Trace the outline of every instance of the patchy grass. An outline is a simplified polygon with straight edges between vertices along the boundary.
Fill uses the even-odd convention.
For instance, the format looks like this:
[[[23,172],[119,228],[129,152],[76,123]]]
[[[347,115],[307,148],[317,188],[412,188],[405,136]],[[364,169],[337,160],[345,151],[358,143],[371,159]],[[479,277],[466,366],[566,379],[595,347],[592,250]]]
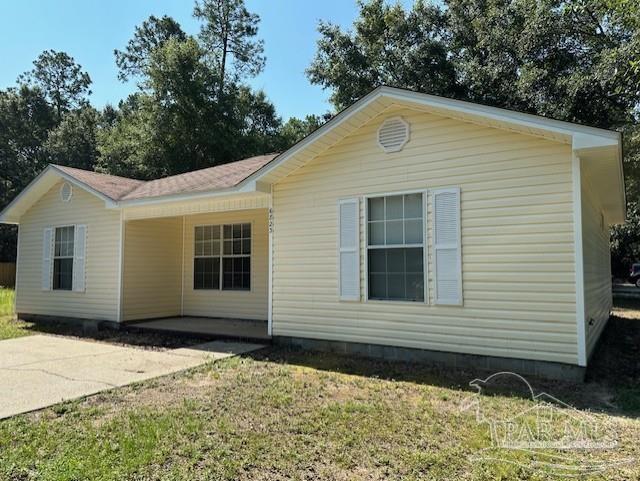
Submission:
[[[551,479],[549,468],[528,469],[534,455],[518,451],[501,453],[506,461],[477,461],[472,458],[491,444],[488,426],[477,423],[475,409],[468,409],[475,396],[468,383],[475,373],[453,373],[411,364],[382,362],[317,353],[271,348],[246,357],[227,359],[192,371],[117,390],[0,422],[0,479],[49,480],[198,480],[221,479],[231,480],[332,479],[340,480],[497,479]],[[605,462],[621,455],[640,458],[640,421],[626,416],[590,395],[589,386],[540,381],[535,387],[569,401],[582,402],[581,408],[610,409],[592,416],[609,423],[619,438],[620,447],[612,452],[575,452],[573,462]],[[486,417],[508,418],[531,407],[533,401],[507,390],[481,399]],[[607,474],[608,479],[637,479],[640,474],[640,463],[623,465]]]
[[[439,370],[416,364],[377,361],[273,347],[250,355],[215,362],[185,373],[157,379],[0,421],[0,479],[51,481],[78,480],[281,480],[285,479],[378,480],[536,480],[565,479],[567,473],[540,461],[558,462],[551,451],[492,450],[489,426],[477,420],[477,405],[486,419],[510,419],[535,407],[529,396],[508,385],[479,398],[468,382],[487,373]],[[578,479],[640,479],[640,396],[636,390],[640,383],[640,331],[634,306],[626,306],[628,314],[616,309],[592,362],[587,383],[565,383],[530,379],[536,392],[544,391],[576,407],[579,411],[563,409],[563,415],[583,417],[615,434],[618,447],[606,450],[573,450],[560,452],[565,469],[604,464],[608,471]],[[525,414],[521,417],[528,423],[537,418]],[[620,459],[632,461],[608,468]]]
[[[15,291],[12,289],[0,287],[0,317],[5,316],[13,316],[14,310]]]
[[[13,289],[4,288],[0,287],[0,340],[24,336],[30,334],[28,327],[32,324],[21,321],[15,319],[14,304],[15,293]]]

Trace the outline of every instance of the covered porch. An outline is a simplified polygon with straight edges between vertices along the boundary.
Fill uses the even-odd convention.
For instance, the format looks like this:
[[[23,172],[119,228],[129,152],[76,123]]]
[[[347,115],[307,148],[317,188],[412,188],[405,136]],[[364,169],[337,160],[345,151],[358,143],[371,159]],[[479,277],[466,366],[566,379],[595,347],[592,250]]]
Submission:
[[[269,273],[270,269],[269,194],[232,199],[216,199],[199,202],[179,203],[170,207],[165,204],[157,210],[150,206],[125,209],[122,223],[122,266],[120,320],[128,329],[161,331],[210,337],[248,339],[264,341],[269,339]]]
[[[135,331],[142,331],[161,332],[182,335],[194,335],[209,338],[226,338],[260,342],[270,341],[271,337],[268,333],[267,322],[256,320],[247,320],[194,317],[174,317],[128,323],[127,329]]]

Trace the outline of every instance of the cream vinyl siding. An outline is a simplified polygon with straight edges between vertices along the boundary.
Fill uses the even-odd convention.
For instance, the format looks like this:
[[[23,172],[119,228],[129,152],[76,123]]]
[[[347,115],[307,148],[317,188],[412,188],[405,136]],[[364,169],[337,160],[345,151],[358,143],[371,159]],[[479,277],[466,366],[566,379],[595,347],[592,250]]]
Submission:
[[[267,320],[268,298],[268,216],[266,208],[240,211],[194,215],[185,217],[184,296],[184,316],[193,316],[225,317],[229,318]],[[239,223],[252,223],[251,280],[251,291],[193,289],[194,249],[194,234],[196,225],[207,225],[236,224]]]
[[[60,195],[60,188],[63,182],[58,182],[29,209],[20,220],[19,251],[18,267],[19,271],[16,300],[16,310],[20,313],[117,321],[118,312],[119,252],[120,221],[120,211],[106,209],[104,201],[78,187],[73,186],[73,194],[69,202],[62,202]],[[85,277],[86,283],[84,292],[42,289],[43,241],[44,228],[73,224],[86,224]]]
[[[350,341],[519,358],[577,363],[571,149],[570,145],[411,110],[391,108],[274,186],[274,223],[273,335]],[[463,306],[434,306],[432,195],[427,195],[428,304],[418,302],[366,301],[365,223],[363,201],[360,205],[361,302],[339,301],[337,204],[342,199],[368,195],[452,187],[459,187],[461,192],[462,288]],[[410,140],[400,152],[387,154],[378,146],[376,133],[385,118],[400,115],[411,124]]]
[[[599,200],[595,195],[586,171],[582,177],[582,229],[584,268],[584,275],[586,350],[588,358],[592,353],[598,339],[608,320],[612,306],[612,294],[610,260],[609,228],[606,222],[602,222],[602,211]]]
[[[123,287],[123,320],[130,320],[174,316],[180,315],[181,305],[182,245],[182,217],[175,218],[130,221],[125,224]]]

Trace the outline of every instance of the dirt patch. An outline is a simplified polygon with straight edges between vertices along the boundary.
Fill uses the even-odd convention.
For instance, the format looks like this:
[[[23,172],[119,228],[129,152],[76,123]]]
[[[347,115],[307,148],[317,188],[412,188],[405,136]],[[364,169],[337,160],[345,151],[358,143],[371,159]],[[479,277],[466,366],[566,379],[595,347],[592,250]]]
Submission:
[[[82,326],[66,323],[47,322],[45,323],[30,323],[26,328],[29,332],[70,337],[89,341],[103,342],[118,345],[153,350],[168,350],[196,345],[211,340],[201,337],[176,335],[168,333],[128,331],[125,327],[121,330],[105,329],[90,333],[84,331]]]

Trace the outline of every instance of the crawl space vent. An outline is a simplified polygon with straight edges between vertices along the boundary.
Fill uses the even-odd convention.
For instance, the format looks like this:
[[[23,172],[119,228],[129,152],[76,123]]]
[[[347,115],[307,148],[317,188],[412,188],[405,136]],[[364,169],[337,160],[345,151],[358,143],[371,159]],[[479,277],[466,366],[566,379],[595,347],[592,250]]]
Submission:
[[[61,200],[64,202],[69,202],[72,196],[72,187],[70,183],[66,182],[61,186],[60,191]]]
[[[409,139],[409,124],[401,117],[393,117],[385,120],[380,127],[378,131],[378,144],[387,153],[401,151]]]

